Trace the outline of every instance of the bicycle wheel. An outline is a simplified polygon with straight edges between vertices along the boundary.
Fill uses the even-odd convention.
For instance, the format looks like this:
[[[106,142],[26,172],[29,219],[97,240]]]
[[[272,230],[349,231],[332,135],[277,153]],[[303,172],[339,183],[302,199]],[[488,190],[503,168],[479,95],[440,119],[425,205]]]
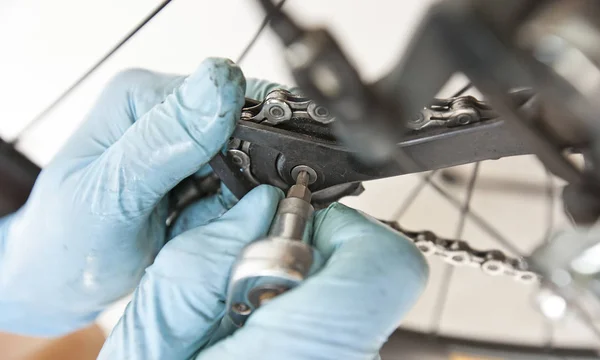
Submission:
[[[539,289],[538,284],[522,284],[505,277],[492,277],[476,269],[468,267],[453,267],[440,258],[429,257],[431,277],[424,294],[383,350],[383,359],[420,359],[429,354],[434,359],[448,358],[452,354],[462,354],[465,359],[533,359],[596,358],[595,347],[597,340],[593,332],[571,315],[556,321],[549,320],[542,313],[536,300]],[[534,157],[520,157],[480,163],[478,179],[471,192],[471,211],[492,222],[493,226],[508,239],[519,239],[515,246],[524,250],[530,250],[545,240],[548,226],[559,228],[568,224],[556,198],[557,180],[550,188],[546,172]],[[460,224],[464,221],[463,239],[467,239],[471,246],[482,249],[494,248],[509,252],[474,221],[461,214],[461,210],[448,203],[443,195],[423,182],[423,176],[409,176],[383,180],[365,184],[366,191],[357,199],[347,198],[342,201],[376,216],[391,220],[400,220],[403,227],[411,229],[427,229],[449,238],[456,238]],[[453,184],[444,179],[444,174],[438,174],[430,181],[454,198],[467,197],[469,181],[476,165],[467,165],[453,170]],[[380,200],[383,194],[398,188],[409,189],[392,210],[389,205],[382,208]],[[520,168],[522,179],[501,176]],[[418,197],[411,196],[411,191],[420,191]],[[548,189],[552,189],[551,198]]]
[[[442,359],[585,359],[599,358],[596,349],[598,342],[597,334],[575,316],[557,305],[547,311],[560,313],[559,319],[550,320],[542,311],[540,301],[548,301],[547,295],[537,283],[523,284],[502,276],[490,276],[474,268],[453,266],[433,255],[429,259],[431,277],[424,294],[386,346],[382,354],[384,359],[419,359],[423,358]],[[551,175],[535,156],[519,156],[487,161],[416,175],[410,175],[364,183],[366,190],[359,198],[346,198],[341,201],[379,218],[400,223],[403,228],[414,230],[427,229],[442,237],[453,239],[465,239],[476,249],[499,249],[516,257],[514,249],[520,254],[527,254],[543,243],[549,241],[554,231],[571,228],[559,198],[564,181]],[[466,91],[461,87],[465,80],[458,77],[445,87],[441,94]],[[391,194],[398,200],[393,203],[380,201]],[[473,95],[482,97],[476,90],[470,89]]]

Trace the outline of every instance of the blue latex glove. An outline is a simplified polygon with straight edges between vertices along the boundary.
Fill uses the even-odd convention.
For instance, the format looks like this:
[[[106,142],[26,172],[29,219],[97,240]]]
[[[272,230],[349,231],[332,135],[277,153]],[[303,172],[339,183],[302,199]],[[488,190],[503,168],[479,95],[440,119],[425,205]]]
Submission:
[[[381,347],[420,294],[428,277],[428,268],[421,254],[407,238],[341,204],[335,204],[316,214],[313,225],[312,244],[327,261],[323,268],[298,287],[276,298],[256,311],[240,330],[210,346],[227,319],[223,320],[228,276],[237,255],[247,243],[265,236],[282,194],[279,190],[265,185],[253,190],[228,212],[215,221],[183,233],[169,242],[160,252],[155,262],[146,272],[123,316],[102,349],[99,359],[239,360],[248,359],[277,360],[312,359],[352,360],[356,359],[373,360]]]
[[[109,304],[132,291],[138,283],[144,271],[170,236],[166,232],[167,200],[165,196],[179,181],[199,171],[206,173],[208,167],[204,166],[225,144],[234,128],[244,102],[245,80],[240,69],[226,59],[208,59],[189,77],[160,74],[142,70],[132,70],[121,73],[107,87],[83,124],[41,174],[26,205],[13,215],[0,220],[0,331],[40,336],[61,335],[87,325]],[[174,227],[174,234],[207,222],[223,213],[234,204],[235,198],[223,193],[202,200],[183,212]],[[249,80],[246,96],[260,98],[277,85]]]

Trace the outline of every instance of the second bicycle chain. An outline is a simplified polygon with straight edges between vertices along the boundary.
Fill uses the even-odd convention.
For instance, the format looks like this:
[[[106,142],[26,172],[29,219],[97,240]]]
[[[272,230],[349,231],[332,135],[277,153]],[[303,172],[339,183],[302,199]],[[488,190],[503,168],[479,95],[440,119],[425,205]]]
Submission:
[[[397,222],[379,220],[383,223],[404,234],[412,240],[420,251],[426,256],[436,255],[440,257],[449,264],[462,267],[462,266],[478,268],[488,275],[495,276],[502,275],[511,277],[517,281],[526,284],[535,282],[539,279],[539,275],[529,270],[526,263],[521,259],[510,257],[499,250],[487,250],[483,251],[472,248],[468,243],[462,240],[455,240],[442,238],[430,231],[409,231],[401,227]]]

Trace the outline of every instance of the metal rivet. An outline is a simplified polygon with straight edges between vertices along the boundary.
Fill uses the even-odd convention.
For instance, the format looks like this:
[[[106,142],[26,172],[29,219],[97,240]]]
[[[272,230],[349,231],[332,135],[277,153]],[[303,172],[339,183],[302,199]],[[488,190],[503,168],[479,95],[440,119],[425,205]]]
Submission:
[[[415,123],[420,123],[424,121],[424,115],[421,113],[419,113],[416,117],[410,120],[410,122]]]
[[[468,115],[460,115],[457,120],[459,124],[465,125],[466,124],[467,124],[471,121],[471,117]]]
[[[243,303],[236,303],[232,305],[232,310],[237,313],[241,315],[246,315],[250,314],[251,310],[251,308],[247,305]]]
[[[323,117],[325,117],[329,115],[329,111],[325,107],[321,106],[319,106],[315,109],[315,113],[320,116]]]
[[[272,106],[269,110],[269,114],[273,116],[278,118],[283,116],[285,113],[284,109],[283,109],[279,106]]]
[[[241,165],[242,163],[242,159],[237,155],[233,155],[232,159],[235,164],[237,165]]]

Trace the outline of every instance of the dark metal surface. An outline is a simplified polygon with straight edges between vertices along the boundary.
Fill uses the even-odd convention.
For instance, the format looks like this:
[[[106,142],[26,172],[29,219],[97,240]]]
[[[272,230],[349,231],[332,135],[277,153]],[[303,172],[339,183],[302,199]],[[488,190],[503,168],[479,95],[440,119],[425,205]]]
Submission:
[[[252,163],[252,173],[259,181],[286,188],[286,184],[292,184],[291,171],[296,165],[308,165],[317,172],[318,180],[310,187],[314,191],[345,183],[370,180],[409,173],[394,162],[369,166],[357,160],[355,152],[348,148],[339,144],[314,137],[264,125],[242,121],[234,132],[233,137],[252,143],[249,153]],[[396,145],[422,165],[425,171],[484,160],[532,153],[525,143],[506,129],[505,123],[501,118],[457,128],[427,129],[415,134],[408,134]],[[283,178],[283,183],[274,179]]]
[[[363,162],[382,162],[395,157],[401,167],[410,172],[418,171],[418,164],[395,146],[395,135],[402,130],[402,123],[388,120],[398,118],[396,109],[380,97],[375,89],[364,84],[358,72],[352,65],[332,35],[325,29],[307,30],[296,24],[294,20],[281,11],[276,10],[271,0],[261,0],[260,3],[268,13],[273,14],[271,26],[285,46],[286,56],[292,73],[297,83],[306,95],[320,104],[325,104],[338,120],[336,133],[348,146],[352,147]],[[367,118],[370,126],[364,126]]]
[[[195,176],[190,176],[179,183],[169,194],[169,214],[166,220],[166,225],[171,226],[180,214],[180,212],[188,206],[200,199],[219,192],[221,181],[213,172],[207,176],[199,178]]]
[[[563,204],[565,211],[571,218],[573,222],[581,226],[592,226],[600,217],[600,195],[586,188],[586,184],[569,184],[563,188],[562,196]]]
[[[234,195],[239,199],[240,199],[254,187],[254,184],[248,181],[246,177],[244,177],[238,166],[234,164],[232,160],[226,155],[219,152],[214,158],[210,160],[209,164],[214,172]]]
[[[22,154],[16,150],[9,144],[0,139],[0,217],[18,210],[26,201],[41,170],[39,167]]]
[[[462,338],[447,336],[433,336],[419,332],[406,329],[397,329],[390,337],[380,353],[383,360],[448,360],[450,355],[458,355],[469,356],[474,359],[483,358],[515,360],[596,360],[600,358],[594,349],[552,348],[543,348],[518,344],[509,345],[483,340],[466,340]]]
[[[570,182],[582,182],[580,172],[562,156],[560,150],[548,135],[536,128],[526,119],[522,119],[523,114],[507,95],[512,89],[524,86],[532,87],[536,83],[529,69],[523,65],[523,60],[518,51],[507,44],[483,22],[484,16],[471,7],[462,6],[460,2],[442,2],[432,7],[420,31],[416,33],[411,47],[405,60],[380,82],[380,88],[391,96],[395,96],[404,119],[429,100],[448,79],[450,74],[456,71],[463,71],[478,89],[483,92],[492,107],[504,117],[513,134],[518,134],[521,139],[528,144],[534,152],[552,172]],[[434,72],[430,71],[431,59],[435,59],[438,70]],[[420,83],[419,91],[413,91],[415,83]],[[445,67],[449,67],[447,71],[439,72]],[[419,81],[414,76],[420,76]]]

